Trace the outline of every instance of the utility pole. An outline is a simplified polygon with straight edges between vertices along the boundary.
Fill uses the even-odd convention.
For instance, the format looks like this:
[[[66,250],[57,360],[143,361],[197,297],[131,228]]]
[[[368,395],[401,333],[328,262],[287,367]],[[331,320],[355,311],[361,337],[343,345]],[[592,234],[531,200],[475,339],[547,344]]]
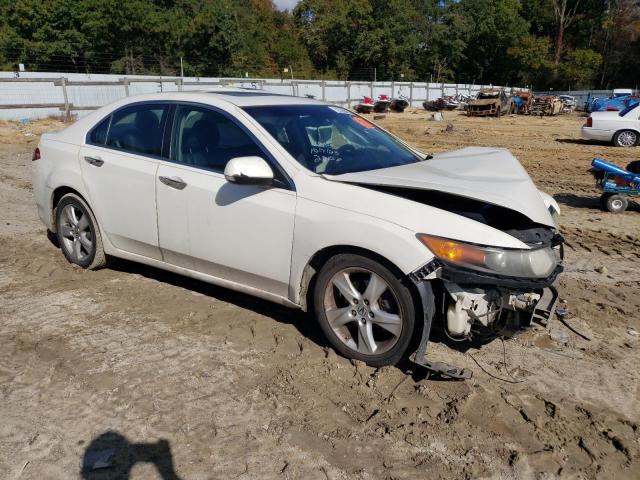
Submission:
[[[374,84],[377,80],[377,69],[378,68],[374,67]]]

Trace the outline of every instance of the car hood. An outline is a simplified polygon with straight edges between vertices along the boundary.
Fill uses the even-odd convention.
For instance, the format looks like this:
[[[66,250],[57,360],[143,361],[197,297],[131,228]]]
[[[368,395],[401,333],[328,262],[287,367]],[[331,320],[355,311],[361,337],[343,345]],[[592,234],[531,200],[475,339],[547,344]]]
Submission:
[[[323,175],[328,180],[355,184],[385,186],[438,191],[483,201],[516,211],[524,215],[534,222],[544,225],[554,227],[554,221],[538,190],[525,170],[515,157],[506,149],[470,147],[459,150],[438,154],[424,161],[406,165],[375,170],[337,175]]]

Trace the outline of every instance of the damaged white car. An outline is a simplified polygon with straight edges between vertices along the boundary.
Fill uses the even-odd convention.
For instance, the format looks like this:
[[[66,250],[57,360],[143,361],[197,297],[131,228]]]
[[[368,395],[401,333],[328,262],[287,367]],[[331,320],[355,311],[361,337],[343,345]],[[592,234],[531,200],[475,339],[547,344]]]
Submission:
[[[365,119],[345,109],[310,99],[273,95],[257,91],[220,90],[215,92],[178,92],[131,97],[99,109],[57,134],[44,134],[33,158],[33,186],[39,217],[56,235],[66,259],[87,269],[104,266],[110,257],[121,257],[241,291],[292,307],[312,310],[329,342],[339,353],[375,366],[393,364],[417,350],[417,362],[456,376],[456,369],[422,359],[432,326],[441,324],[448,336],[461,340],[477,333],[502,333],[549,320],[557,294],[551,285],[561,270],[561,240],[552,217],[560,211],[554,199],[539,192],[519,162],[504,149],[472,148],[431,156],[420,152]]]

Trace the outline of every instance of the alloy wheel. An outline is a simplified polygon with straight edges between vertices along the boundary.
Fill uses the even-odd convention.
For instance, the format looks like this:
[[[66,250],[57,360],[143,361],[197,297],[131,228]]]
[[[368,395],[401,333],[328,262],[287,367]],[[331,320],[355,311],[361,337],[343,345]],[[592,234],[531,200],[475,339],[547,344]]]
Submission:
[[[634,133],[630,131],[624,131],[619,134],[618,138],[618,142],[621,146],[626,147],[631,147],[635,145],[637,141],[637,135]]]
[[[79,263],[84,261],[93,254],[95,249],[93,232],[88,218],[88,214],[75,205],[71,204],[66,204],[61,213],[59,227],[63,245],[62,246],[75,263]]]
[[[368,355],[381,354],[391,349],[399,340],[403,327],[403,319],[396,296],[388,284],[380,275],[361,267],[352,267],[341,270],[335,274],[327,285],[324,294],[324,309],[329,325],[337,337],[349,348],[357,352]]]

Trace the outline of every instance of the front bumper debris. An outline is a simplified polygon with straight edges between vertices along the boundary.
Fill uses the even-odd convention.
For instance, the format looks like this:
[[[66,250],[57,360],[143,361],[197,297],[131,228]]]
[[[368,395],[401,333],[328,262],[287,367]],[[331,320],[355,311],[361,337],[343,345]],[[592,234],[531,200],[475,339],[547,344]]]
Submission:
[[[434,258],[432,261],[410,274],[411,278],[415,281],[423,281],[439,278],[447,282],[466,285],[483,286],[491,286],[526,290],[527,289],[543,289],[552,285],[555,281],[557,277],[563,270],[563,266],[559,263],[552,273],[547,278],[525,278],[504,276],[480,272],[475,270],[466,269]]]
[[[525,329],[534,323],[547,328],[554,314],[558,300],[558,292],[552,285],[558,275],[563,269],[560,263],[551,275],[544,279],[522,279],[487,275],[477,272],[468,272],[458,268],[453,269],[440,260],[435,259],[409,275],[420,294],[424,315],[424,325],[420,343],[416,351],[414,362],[437,374],[454,379],[464,379],[471,378],[472,374],[470,370],[427,359],[427,346],[436,310],[431,280],[441,280],[444,286],[445,294],[450,296],[449,308],[441,312],[446,322],[453,321],[461,336],[469,335],[470,326],[475,322],[485,327],[492,327],[491,322],[496,322],[506,315],[513,321],[509,335]],[[459,280],[459,284],[451,280]]]

